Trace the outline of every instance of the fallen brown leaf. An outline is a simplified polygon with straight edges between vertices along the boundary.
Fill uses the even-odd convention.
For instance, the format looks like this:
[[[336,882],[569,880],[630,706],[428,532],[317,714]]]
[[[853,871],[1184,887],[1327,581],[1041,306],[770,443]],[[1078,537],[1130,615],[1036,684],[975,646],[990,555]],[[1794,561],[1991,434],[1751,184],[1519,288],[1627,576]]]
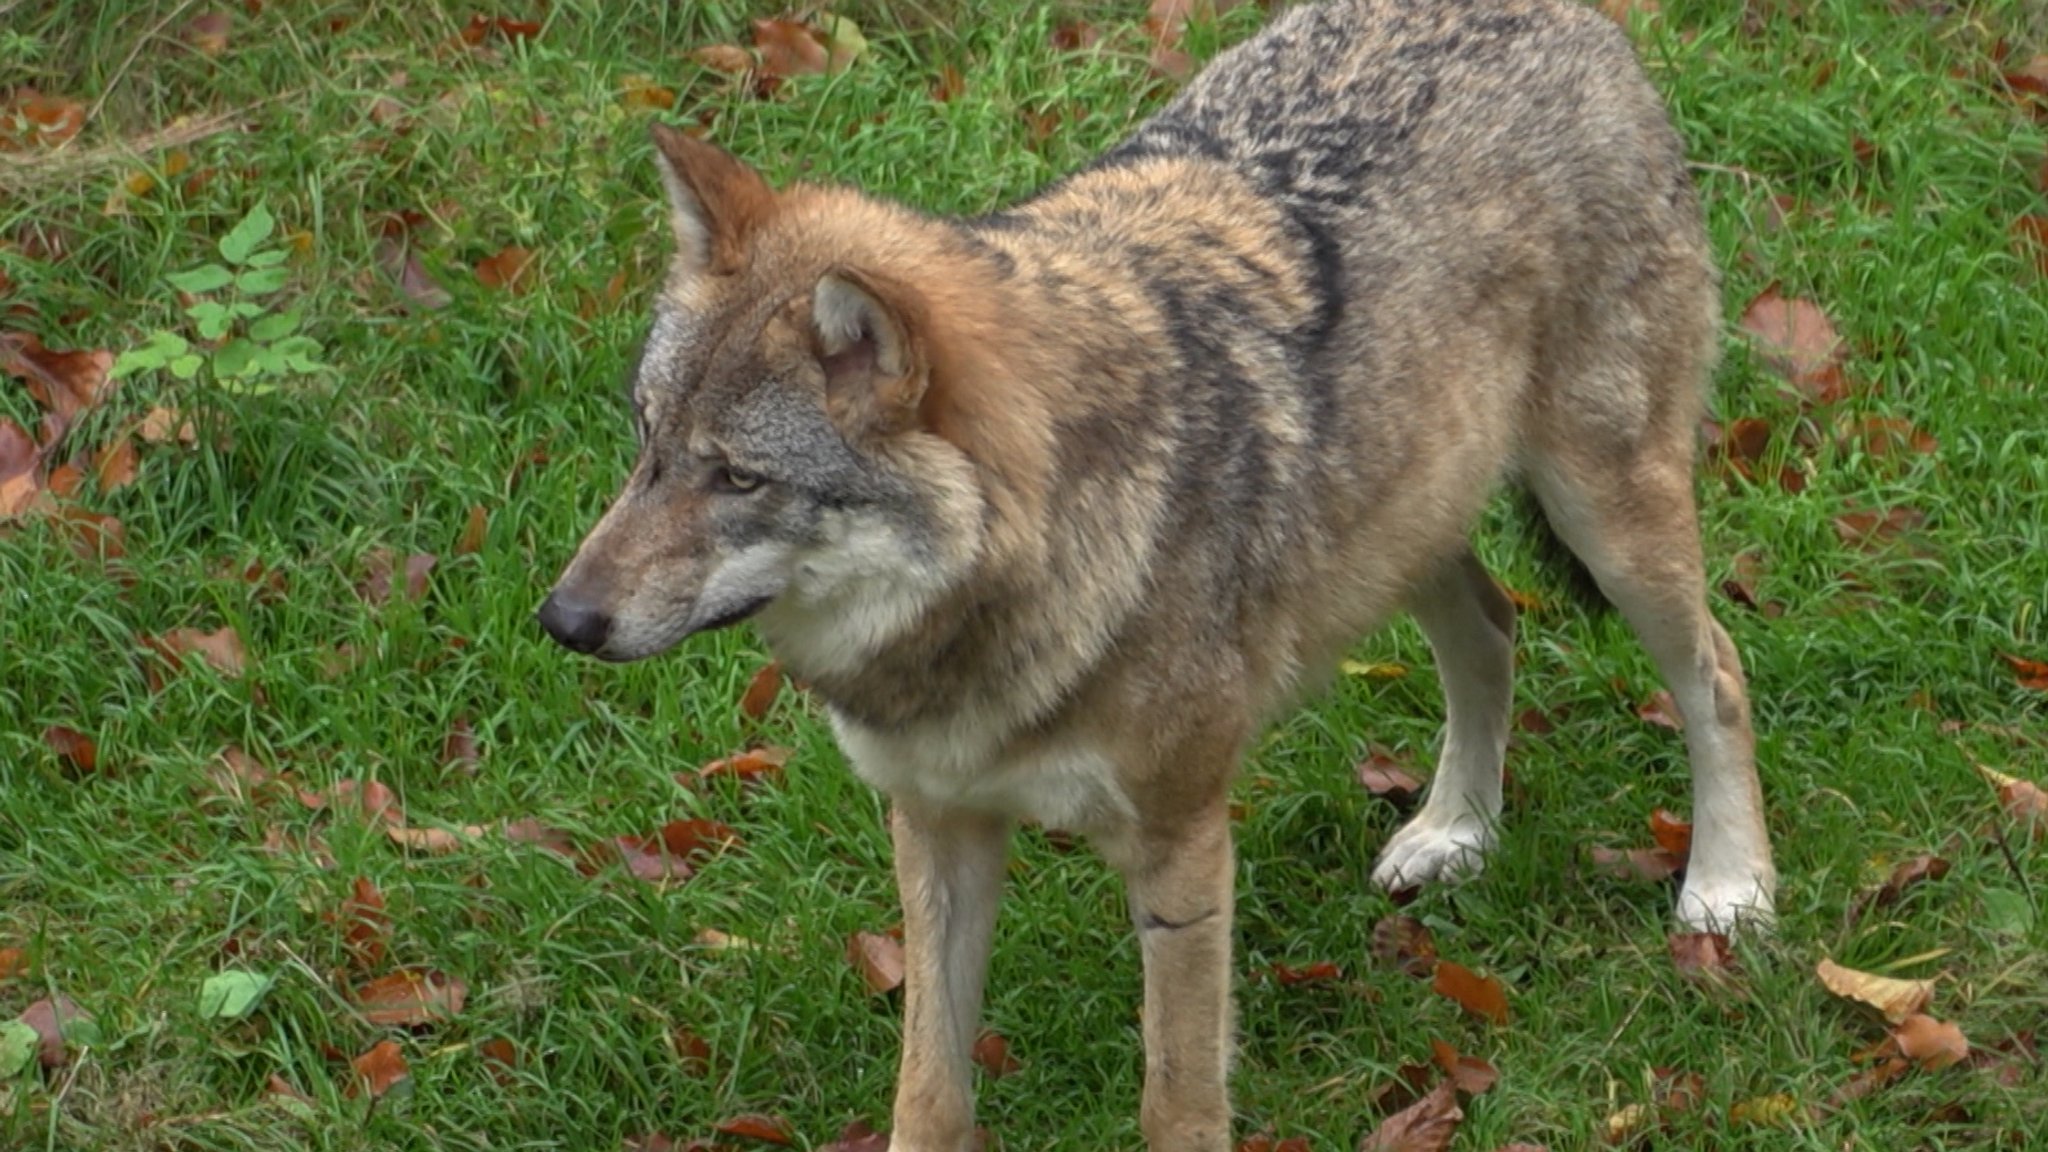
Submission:
[[[1927,518],[1925,513],[1912,507],[1898,506],[1881,511],[1853,509],[1835,519],[1834,526],[1837,534],[1844,544],[1866,550],[1872,550],[1924,525]]]
[[[740,702],[739,709],[742,715],[750,720],[757,721],[764,719],[780,694],[783,681],[782,665],[778,662],[772,661],[758,670],[751,679]]]
[[[1662,808],[1656,808],[1650,818],[1650,829],[1654,842],[1663,850],[1682,860],[1689,856],[1692,833],[1691,823]]]
[[[1446,1152],[1464,1116],[1457,1103],[1453,1084],[1446,1079],[1414,1104],[1390,1116],[1359,1145],[1359,1152]]]
[[[516,295],[527,290],[527,275],[535,255],[530,249],[515,245],[505,247],[497,253],[478,262],[476,269],[479,281],[487,287],[506,290]]]
[[[97,750],[95,742],[91,738],[76,730],[60,725],[52,725],[45,728],[42,734],[43,743],[60,757],[70,764],[75,771],[86,774],[93,773],[97,767]]]
[[[236,630],[230,625],[210,632],[189,628],[177,628],[158,636],[143,636],[142,643],[161,657],[173,672],[183,670],[185,657],[195,656],[225,676],[240,677],[246,672],[247,652]]]
[[[0,981],[27,976],[31,970],[25,949],[17,947],[0,948]]]
[[[488,524],[486,509],[481,505],[472,505],[468,511],[464,528],[452,553],[457,556],[476,554],[482,551],[485,543]]]
[[[1456,1048],[1444,1041],[1432,1039],[1431,1044],[1432,1058],[1458,1092],[1468,1096],[1476,1096],[1489,1090],[1499,1080],[1499,1073],[1490,1063],[1480,1058],[1460,1054]]]
[[[2012,667],[2017,677],[2019,686],[2027,690],[2048,692],[2048,661],[2025,658],[2002,652],[1999,656]]]
[[[1313,983],[1328,983],[1341,979],[1341,970],[1334,962],[1318,961],[1297,969],[1284,963],[1275,963],[1269,969],[1276,981],[1283,986],[1295,986]]]
[[[1891,1022],[1897,1023],[1922,1010],[1931,999],[1935,983],[1930,980],[1902,980],[1880,976],[1843,967],[1823,958],[1816,967],[1816,973],[1824,987],[1835,995],[1860,1002],[1878,1010]]]
[[[652,837],[619,836],[612,842],[631,874],[637,878],[652,881],[689,879],[698,861],[741,845],[741,837],[730,827],[716,820],[700,819],[673,820]]]
[[[1851,905],[1848,915],[1850,922],[1856,921],[1868,907],[1887,905],[1897,902],[1906,890],[1925,881],[1938,880],[1947,875],[1952,867],[1947,860],[1930,854],[1923,854],[1908,859],[1895,866],[1882,886],[1857,898]]]
[[[386,837],[401,847],[437,855],[449,854],[484,836],[488,830],[479,825],[467,825],[458,829],[413,827],[395,824],[384,829]]]
[[[224,11],[213,11],[202,14],[187,23],[182,33],[182,38],[195,52],[207,57],[217,57],[227,50],[232,21],[231,16]]]
[[[70,427],[79,414],[98,405],[119,386],[109,376],[115,358],[106,350],[51,350],[30,332],[0,332],[0,370],[22,379],[34,399],[59,420],[59,429]]]
[[[409,1076],[409,1067],[397,1042],[387,1039],[376,1044],[369,1050],[350,1062],[358,1080],[348,1088],[348,1095],[352,1097],[364,1091],[373,1099],[381,1097]]]
[[[905,976],[905,963],[902,945],[890,936],[869,932],[858,932],[848,939],[847,959],[860,973],[871,994],[884,995],[901,986]]]
[[[449,1019],[459,1014],[466,1000],[467,987],[464,982],[435,969],[415,966],[401,969],[370,981],[354,990],[355,1001],[367,1023],[380,1026],[416,1026]]]
[[[1955,1023],[1939,1021],[1925,1015],[1908,1015],[1894,1030],[1892,1036],[1900,1055],[1917,1063],[1924,1070],[1935,1070],[1959,1063],[1969,1057],[1970,1045],[1959,1027]]]
[[[327,810],[354,815],[368,822],[379,822],[392,827],[404,827],[404,813],[395,792],[379,780],[360,781],[352,780],[339,780],[323,791],[300,789],[297,796],[301,804],[315,811]]]
[[[720,44],[701,47],[691,51],[688,56],[699,65],[712,71],[730,75],[744,74],[755,67],[754,55],[738,45]]]
[[[1639,718],[1649,723],[1675,731],[1682,731],[1684,727],[1683,719],[1668,691],[1660,689],[1652,692],[1650,696],[1636,711]]]
[[[742,1114],[714,1125],[716,1131],[724,1135],[749,1139],[775,1145],[786,1146],[794,1144],[794,1133],[788,1122],[779,1117],[757,1114]]]
[[[1411,773],[1388,751],[1375,747],[1356,767],[1356,778],[1369,794],[1389,801],[1404,810],[1418,799],[1425,785]]]
[[[1008,1040],[999,1033],[992,1031],[982,1031],[972,1047],[971,1054],[973,1061],[981,1067],[991,1079],[999,1079],[1018,1071],[1023,1065],[1010,1054]]]
[[[711,761],[693,772],[677,773],[677,782],[687,787],[697,787],[710,780],[731,779],[745,786],[764,784],[780,779],[787,761],[793,753],[789,748],[777,746],[763,746]]]
[[[1509,1011],[1504,989],[1496,978],[1480,976],[1463,966],[1450,961],[1439,961],[1435,971],[1433,985],[1435,991],[1448,997],[1472,1014],[1488,1020],[1498,1026],[1508,1023]]]
[[[1740,327],[1751,336],[1768,366],[1792,384],[1810,403],[1825,404],[1841,399],[1847,392],[1841,365],[1847,348],[1822,308],[1810,300],[1785,298],[1774,283],[1751,301],[1740,318]]]
[[[830,53],[826,44],[809,25],[795,20],[758,18],[753,21],[754,42],[760,59],[760,71],[777,78],[826,73],[830,67]]]
[[[1370,950],[1375,959],[1412,977],[1426,980],[1434,974],[1438,959],[1432,935],[1426,925],[1412,917],[1401,914],[1391,914],[1376,922],[1372,930]]]
[[[124,435],[117,441],[100,449],[93,457],[93,474],[96,485],[102,493],[110,493],[135,483],[139,468],[139,458],[133,439]]]
[[[889,1152],[889,1139],[886,1133],[879,1133],[863,1121],[855,1121],[846,1126],[834,1141],[821,1147],[817,1152]]]
[[[1724,982],[1732,973],[1733,960],[1727,938],[1718,932],[1672,933],[1667,941],[1674,965],[1682,977],[1696,984],[1717,985]]]
[[[79,133],[86,120],[86,106],[77,101],[44,95],[33,87],[21,86],[0,104],[0,151],[13,151],[36,147],[56,147],[69,141]]]
[[[22,1011],[18,1019],[36,1033],[38,1040],[38,1061],[46,1068],[60,1067],[69,1061],[70,1055],[66,1033],[78,1025],[89,1025],[93,1018],[62,994],[35,1001]]]
[[[1732,1124],[1763,1127],[1784,1127],[1798,1117],[1802,1110],[1794,1097],[1784,1092],[1762,1097],[1739,1101],[1730,1108],[1729,1119]]]
[[[1589,849],[1590,859],[1597,870],[1616,879],[1627,881],[1657,882],[1669,879],[1684,870],[1685,859],[1660,848],[1643,848],[1620,850],[1595,845]]]
[[[676,1028],[670,1034],[671,1047],[683,1067],[689,1074],[702,1077],[709,1074],[712,1052],[708,1043],[700,1036],[686,1028]]]
[[[444,739],[439,761],[443,767],[467,772],[472,771],[481,758],[474,729],[467,716],[457,716]]]
[[[437,283],[425,269],[408,239],[402,235],[380,237],[372,251],[377,265],[397,283],[405,300],[423,309],[434,310],[445,307],[454,301],[452,295]]]
[[[353,880],[351,894],[343,900],[337,919],[343,928],[344,945],[356,967],[364,971],[375,967],[384,959],[389,925],[383,896],[373,881],[366,877],[358,877]]]

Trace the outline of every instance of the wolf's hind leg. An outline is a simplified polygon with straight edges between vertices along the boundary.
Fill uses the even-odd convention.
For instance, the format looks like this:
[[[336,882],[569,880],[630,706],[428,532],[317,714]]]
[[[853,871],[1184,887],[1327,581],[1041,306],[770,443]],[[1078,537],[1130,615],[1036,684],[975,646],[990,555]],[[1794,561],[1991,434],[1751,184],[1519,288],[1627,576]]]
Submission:
[[[1377,886],[1390,890],[1477,873],[1494,842],[1495,824],[1502,809],[1502,773],[1512,700],[1514,608],[1475,555],[1467,547],[1445,562],[1434,576],[1411,593],[1408,605],[1434,652],[1446,700],[1447,719],[1439,766],[1420,812],[1389,840],[1372,875]]]

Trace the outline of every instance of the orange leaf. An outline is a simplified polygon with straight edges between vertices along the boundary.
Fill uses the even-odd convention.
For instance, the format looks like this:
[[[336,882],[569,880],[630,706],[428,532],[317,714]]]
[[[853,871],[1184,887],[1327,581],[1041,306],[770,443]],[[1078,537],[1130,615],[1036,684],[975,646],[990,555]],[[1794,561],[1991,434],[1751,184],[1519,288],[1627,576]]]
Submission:
[[[196,428],[190,419],[181,415],[175,408],[153,407],[148,411],[139,427],[139,434],[145,443],[160,444],[174,440],[186,446],[196,445]]]
[[[1447,1152],[1464,1114],[1457,1105],[1453,1083],[1446,1080],[1417,1102],[1389,1117],[1359,1145],[1359,1152]]]
[[[2001,653],[2000,657],[2012,667],[2018,678],[2019,686],[2028,690],[2048,692],[2048,662],[2025,658],[2010,654]]]
[[[530,250],[516,245],[503,248],[498,253],[479,262],[476,267],[479,281],[487,287],[504,289],[517,294],[524,292],[528,286],[524,281],[535,254]]]
[[[999,1079],[1020,1070],[1022,1064],[1010,1054],[1007,1039],[995,1031],[983,1031],[974,1043],[971,1054],[974,1062],[982,1067],[991,1079]]]
[[[640,879],[653,881],[687,879],[693,874],[696,861],[742,844],[738,833],[723,823],[706,819],[690,819],[670,822],[654,837],[618,837],[613,842],[631,874]]]
[[[1479,1058],[1460,1054],[1455,1047],[1441,1040],[1431,1040],[1431,1048],[1434,1061],[1458,1091],[1469,1096],[1483,1094],[1498,1081],[1499,1073],[1489,1062]]]
[[[1653,811],[1650,820],[1650,829],[1654,840],[1661,849],[1681,859],[1688,858],[1693,825],[1666,810],[1659,808]]]
[[[1710,932],[1674,933],[1668,939],[1669,950],[1675,966],[1681,976],[1694,983],[1710,983],[1722,980],[1731,974],[1732,958],[1726,936]]]
[[[477,742],[473,727],[466,716],[458,716],[452,723],[443,743],[440,760],[443,767],[468,770],[473,768],[480,758]]]
[[[344,943],[356,966],[363,969],[375,967],[384,957],[389,924],[382,895],[373,881],[365,877],[357,877],[353,882],[351,895],[343,900],[338,919],[344,927]]]
[[[2014,242],[2024,255],[2031,257],[2035,270],[2044,276],[2048,276],[2048,215],[2030,214],[2016,218],[2010,227]]]
[[[472,505],[468,511],[464,528],[455,546],[453,554],[457,556],[476,554],[483,550],[488,526],[486,509],[481,505]]]
[[[773,706],[781,690],[783,678],[781,663],[772,661],[760,669],[752,678],[741,700],[739,707],[741,714],[750,720],[761,721]]]
[[[1926,514],[1912,507],[1896,506],[1881,512],[1866,510],[1853,510],[1835,518],[1834,525],[1837,534],[1844,544],[1868,550],[1889,542],[1904,533],[1920,528],[1926,521]]]
[[[392,789],[380,781],[341,780],[334,783],[325,792],[300,789],[297,796],[303,806],[317,811],[329,809],[354,814],[367,821],[380,822],[392,827],[404,827],[404,817],[401,805]]]
[[[486,830],[481,825],[468,825],[458,829],[410,827],[394,825],[386,827],[385,832],[388,839],[404,848],[439,855],[455,852],[470,842],[483,836]]]
[[[315,1101],[308,1095],[280,1075],[273,1073],[268,1079],[265,1090],[268,1095],[292,1100],[310,1109],[315,1107]]]
[[[1509,1011],[1504,989],[1497,979],[1478,975],[1461,965],[1448,961],[1440,961],[1436,968],[1433,986],[1435,991],[1451,999],[1472,1014],[1489,1020],[1496,1025],[1505,1025],[1508,1021]]]
[[[25,950],[17,947],[0,948],[0,981],[26,976],[31,971]]]
[[[881,995],[889,993],[902,985],[905,975],[905,963],[902,946],[898,941],[888,936],[869,932],[858,932],[848,940],[847,958],[860,973],[871,994]]]
[[[1660,689],[1653,692],[1647,700],[1637,708],[1638,717],[1649,723],[1675,731],[1683,731],[1683,718],[1669,692]]]
[[[690,786],[714,779],[733,779],[746,786],[778,779],[792,753],[791,749],[775,746],[766,746],[745,751],[709,762],[693,773],[681,773],[677,775],[678,782]]]
[[[1755,298],[1744,311],[1739,324],[1753,339],[1768,365],[1795,386],[1810,403],[1831,403],[1846,393],[1841,364],[1847,348],[1824,311],[1811,300],[1785,298],[1774,283]]]
[[[1415,978],[1428,978],[1433,975],[1437,962],[1437,954],[1431,933],[1420,921],[1402,914],[1390,914],[1374,924],[1371,935],[1371,953],[1378,960]]]
[[[365,1020],[374,1025],[414,1026],[451,1018],[460,1013],[466,999],[466,984],[437,970],[421,967],[407,967],[370,981],[355,990],[355,998]]]
[[[755,47],[760,54],[761,70],[767,75],[780,78],[828,72],[830,64],[830,54],[827,46],[808,25],[792,19],[757,19],[753,21]]]
[[[125,436],[113,444],[101,448],[94,458],[93,468],[96,485],[103,492],[112,492],[133,483],[137,476],[139,460],[133,439]]]
[[[385,1039],[350,1063],[358,1078],[358,1083],[350,1087],[348,1094],[353,1097],[359,1090],[366,1091],[373,1098],[381,1097],[397,1084],[409,1077],[409,1069],[397,1042]]]
[[[70,1059],[65,1032],[74,1024],[91,1022],[93,1018],[65,996],[57,995],[36,1001],[23,1010],[18,1019],[29,1026],[38,1036],[38,1061],[46,1068],[61,1067]]]
[[[1892,1036],[1901,1055],[1918,1063],[1925,1070],[1937,1070],[1960,1062],[1969,1057],[1970,1045],[1959,1027],[1953,1023],[1939,1021],[1921,1014],[1907,1016],[1894,1030]]]
[[[1284,963],[1272,964],[1270,971],[1281,986],[1294,986],[1313,983],[1326,983],[1341,979],[1341,970],[1335,963],[1327,961],[1313,962],[1302,968],[1296,969]]]
[[[185,656],[196,656],[222,674],[231,677],[241,677],[246,670],[247,652],[236,630],[229,626],[209,632],[188,628],[173,629],[159,636],[144,636],[142,642],[166,661],[173,671],[182,670]]]
[[[688,53],[691,59],[704,68],[724,74],[735,75],[746,73],[754,67],[754,57],[745,49],[737,45],[722,44],[700,47]]]
[[[717,1124],[715,1130],[724,1135],[739,1137],[776,1145],[787,1146],[794,1143],[794,1133],[788,1122],[778,1117],[756,1114],[743,1114]]]
[[[95,771],[97,766],[97,754],[96,745],[92,739],[74,729],[59,725],[51,725],[42,732],[43,742],[60,757],[69,762],[76,771],[89,774]]]
[[[86,110],[82,103],[43,95],[35,89],[24,86],[15,90],[12,96],[0,104],[0,151],[18,150],[29,147],[52,147],[63,144],[78,134],[85,122]],[[14,135],[18,121],[23,135]]]
[[[683,1028],[678,1028],[670,1033],[671,1046],[686,1071],[693,1075],[700,1076],[708,1075],[712,1053],[709,1043],[695,1033]]]

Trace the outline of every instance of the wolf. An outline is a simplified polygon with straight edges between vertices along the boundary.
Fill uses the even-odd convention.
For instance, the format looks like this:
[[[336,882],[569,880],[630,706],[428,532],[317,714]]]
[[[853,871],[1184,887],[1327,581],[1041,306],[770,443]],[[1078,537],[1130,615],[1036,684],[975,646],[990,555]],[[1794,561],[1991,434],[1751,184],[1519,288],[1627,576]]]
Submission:
[[[1693,781],[1694,837],[1676,915],[1695,929],[1769,923],[1775,884],[1741,658],[1708,609],[1693,484],[1694,438],[1720,344],[1719,282],[1679,136],[1619,29],[1569,0],[1333,0],[1296,6],[1218,57],[1168,104],[1098,160],[1009,207],[971,218],[940,218],[848,187],[770,183],[716,145],[660,125],[652,133],[676,247],[631,384],[638,462],[538,610],[540,624],[565,647],[613,662],[651,657],[693,634],[750,619],[791,674],[809,684],[854,771],[889,796],[908,980],[892,1150],[964,1152],[974,1133],[969,1065],[1010,833],[1021,820],[1083,834],[1125,879],[1144,969],[1142,1133],[1151,1152],[1227,1150],[1233,853],[1227,790],[1261,725],[1314,689],[1359,639],[1402,610],[1418,621],[1439,667],[1447,712],[1439,765],[1419,813],[1386,844],[1371,875],[1389,889],[1471,874],[1494,842],[1511,708],[1515,609],[1472,551],[1470,533],[1495,489],[1518,485],[1646,646],[1680,710]]]

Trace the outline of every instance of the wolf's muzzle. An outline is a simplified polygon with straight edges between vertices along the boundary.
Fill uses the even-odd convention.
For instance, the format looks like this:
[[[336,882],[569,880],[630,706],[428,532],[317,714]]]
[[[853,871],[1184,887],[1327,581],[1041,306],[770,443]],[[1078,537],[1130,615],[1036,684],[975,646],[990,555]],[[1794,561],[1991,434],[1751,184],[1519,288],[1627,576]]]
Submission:
[[[578,653],[591,654],[602,648],[609,636],[613,622],[611,616],[585,603],[564,596],[557,590],[549,594],[537,613],[538,622],[558,643]]]

